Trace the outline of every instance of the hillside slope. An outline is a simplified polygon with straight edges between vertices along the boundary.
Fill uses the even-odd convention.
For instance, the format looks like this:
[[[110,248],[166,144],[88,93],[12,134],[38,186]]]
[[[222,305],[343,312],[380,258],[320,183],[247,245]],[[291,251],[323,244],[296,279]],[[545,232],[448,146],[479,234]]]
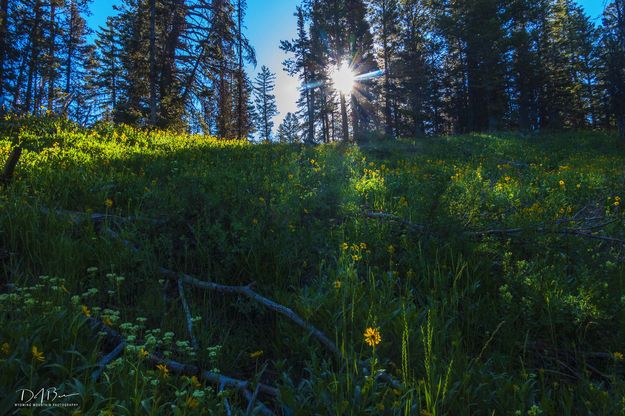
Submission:
[[[511,134],[463,136],[349,146],[256,145],[104,125],[88,131],[61,120],[32,119],[19,125],[6,123],[0,127],[0,160],[3,164],[18,139],[25,148],[13,181],[0,192],[0,270],[3,288],[0,301],[0,414],[11,412],[22,388],[57,385],[67,393],[80,392],[80,414],[227,414],[226,407],[245,412],[249,400],[236,387],[189,371],[179,376],[172,361],[252,382],[242,389],[253,394],[258,382],[279,390],[261,389],[248,408],[281,414],[411,414],[434,415],[491,414],[619,414],[624,411],[625,287],[624,244],[625,150],[611,134],[585,132],[523,137]],[[239,288],[234,291],[183,284],[197,348],[187,332],[188,319],[177,284],[180,275]],[[95,382],[91,376],[98,361],[117,346],[110,334],[123,334],[126,347]],[[250,290],[293,310],[291,317],[271,304],[249,294]],[[314,325],[327,339],[310,333]],[[293,314],[307,322],[298,326]]]

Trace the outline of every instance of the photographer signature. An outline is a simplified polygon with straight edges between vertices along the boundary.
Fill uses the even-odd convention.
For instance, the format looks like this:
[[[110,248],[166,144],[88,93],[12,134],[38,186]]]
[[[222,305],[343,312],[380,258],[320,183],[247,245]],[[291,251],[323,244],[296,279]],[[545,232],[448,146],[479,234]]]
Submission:
[[[22,389],[17,390],[17,393],[20,394],[20,401],[15,405],[27,405],[32,404],[45,405],[43,403],[52,404],[61,399],[65,399],[79,395],[79,393],[65,394],[58,393],[57,387],[45,387],[38,390]]]

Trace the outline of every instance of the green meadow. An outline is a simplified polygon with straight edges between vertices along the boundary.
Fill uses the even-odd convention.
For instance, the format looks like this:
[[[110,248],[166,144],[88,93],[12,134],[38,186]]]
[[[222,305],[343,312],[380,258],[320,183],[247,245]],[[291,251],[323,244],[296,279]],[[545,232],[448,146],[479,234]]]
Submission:
[[[0,414],[163,415],[281,414],[286,415],[625,415],[625,222],[621,198],[625,198],[625,146],[612,134],[586,131],[524,136],[504,133],[318,146],[259,144],[101,124],[89,130],[58,118],[6,119],[0,126],[0,169],[18,144],[23,150],[14,177],[0,189]],[[20,389],[54,386],[67,394],[78,393],[78,408],[14,408]],[[249,295],[249,291],[286,308],[301,319],[301,323]],[[113,333],[125,347],[93,378],[103,358],[116,348]],[[245,386],[224,382],[220,375],[246,382]],[[219,288],[182,283],[212,282]],[[172,362],[190,366],[181,371]]]

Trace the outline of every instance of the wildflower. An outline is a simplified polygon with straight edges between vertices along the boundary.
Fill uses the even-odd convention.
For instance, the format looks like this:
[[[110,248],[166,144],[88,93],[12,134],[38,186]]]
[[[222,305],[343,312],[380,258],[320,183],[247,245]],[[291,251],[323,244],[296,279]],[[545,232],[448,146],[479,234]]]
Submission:
[[[109,209],[113,207],[113,203],[112,199],[108,198],[104,201],[104,205],[108,208],[109,208]]]
[[[387,249],[388,253],[392,255],[393,254],[395,253],[395,247],[393,245],[389,245]]]
[[[576,187],[577,189],[581,189],[581,184],[577,184]]]
[[[334,282],[334,288],[338,290],[341,288],[342,284],[343,283],[339,280],[338,280]]]
[[[143,348],[142,348],[139,350],[139,354],[141,358],[145,358],[150,354]]]
[[[167,378],[169,374],[169,370],[166,365],[162,364],[158,364],[156,367],[159,371],[163,377],[163,378]]]
[[[37,347],[36,346],[32,346],[31,351],[33,359],[37,361],[42,362],[45,360],[45,357],[42,351],[39,351]]]
[[[363,257],[357,254],[353,254],[352,256],[352,260],[356,262],[360,261],[362,258]]]
[[[82,310],[83,314],[87,317],[91,317],[91,312],[90,310],[86,305],[82,305]]]
[[[261,204],[265,204],[266,201],[265,200],[263,197],[259,197],[259,199],[258,199]]]
[[[565,182],[564,180],[560,180],[559,183],[560,186],[563,187],[565,186]]]
[[[349,244],[344,242],[341,246],[341,247],[343,251],[347,251],[349,248]]]
[[[10,344],[6,342],[2,344],[1,349],[2,353],[5,355],[9,355],[10,351]]]
[[[365,343],[372,347],[374,347],[381,343],[381,335],[378,329],[372,328],[370,327],[366,329],[364,333],[364,337]]]
[[[614,206],[616,207],[619,207],[621,203],[621,197],[618,196],[616,197],[615,198]]]
[[[189,409],[194,409],[198,407],[199,405],[199,401],[193,397],[191,396],[186,399],[185,404]]]
[[[614,359],[618,361],[622,361],[624,360],[624,356],[623,353],[619,352],[614,352],[613,355]]]
[[[201,387],[201,384],[198,379],[195,375],[191,377],[191,383],[193,387],[197,388]]]
[[[367,244],[363,242],[362,244],[361,242],[359,248],[362,250],[366,250],[367,248]]]
[[[402,196],[399,202],[400,206],[407,207],[408,207],[409,204],[407,198]]]
[[[103,318],[103,323],[107,326],[111,327],[113,324],[113,323],[110,317],[107,316]]]
[[[250,358],[253,359],[257,359],[261,357],[264,353],[263,351],[256,351],[252,353],[250,353]]]

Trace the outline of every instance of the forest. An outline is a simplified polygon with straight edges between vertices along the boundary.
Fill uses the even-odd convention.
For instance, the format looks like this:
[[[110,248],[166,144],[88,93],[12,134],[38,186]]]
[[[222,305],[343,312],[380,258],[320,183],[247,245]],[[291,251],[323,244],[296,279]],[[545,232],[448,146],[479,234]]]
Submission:
[[[625,0],[603,1],[600,17],[592,17],[587,6],[572,0],[279,0],[266,1],[266,8],[288,5],[295,34],[272,45],[282,71],[299,85],[292,111],[284,112],[279,73],[246,26],[259,18],[246,0],[120,0],[97,28],[90,23],[100,0],[0,0],[0,415],[287,415],[520,415],[625,415],[625,140]]]

